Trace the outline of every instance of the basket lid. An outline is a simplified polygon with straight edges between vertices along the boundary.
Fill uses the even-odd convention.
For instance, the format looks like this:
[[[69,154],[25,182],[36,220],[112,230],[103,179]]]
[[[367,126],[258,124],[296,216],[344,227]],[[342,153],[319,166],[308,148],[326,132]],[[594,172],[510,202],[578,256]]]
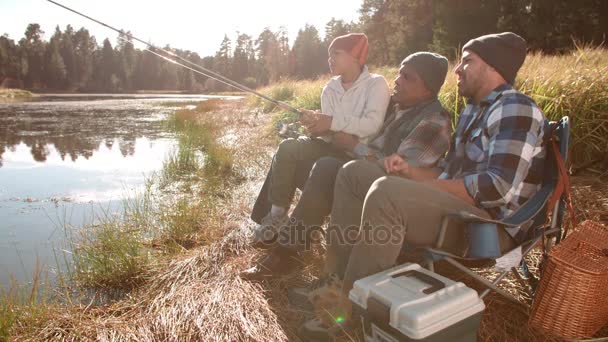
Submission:
[[[559,244],[550,252],[550,256],[555,261],[559,263],[568,265],[583,272],[595,275],[608,274],[608,229],[594,221],[588,220],[580,224],[575,231],[569,237]]]

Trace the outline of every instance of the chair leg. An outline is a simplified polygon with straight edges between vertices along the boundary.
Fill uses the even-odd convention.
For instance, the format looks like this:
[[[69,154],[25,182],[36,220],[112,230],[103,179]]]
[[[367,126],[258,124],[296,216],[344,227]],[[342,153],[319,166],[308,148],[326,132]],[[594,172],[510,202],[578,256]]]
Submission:
[[[516,279],[522,287],[530,297],[531,298],[533,298],[533,292],[530,286],[520,274],[517,269],[518,268],[512,266],[511,271],[514,275]]]
[[[509,271],[504,271],[500,273],[491,283],[492,284],[498,289],[497,284],[507,275]],[[480,297],[482,298],[489,294],[489,293],[491,290],[491,288],[487,288],[481,293]],[[485,279],[487,279],[483,277],[481,277],[479,278]]]
[[[490,289],[493,290],[507,299],[513,302],[522,305],[515,297],[503,290],[499,288],[495,285],[503,279],[509,271],[506,271],[502,273],[492,282],[480,276],[467,268],[450,257],[445,257],[444,260],[473,278],[481,283],[488,288],[479,296],[482,298],[489,293]]]

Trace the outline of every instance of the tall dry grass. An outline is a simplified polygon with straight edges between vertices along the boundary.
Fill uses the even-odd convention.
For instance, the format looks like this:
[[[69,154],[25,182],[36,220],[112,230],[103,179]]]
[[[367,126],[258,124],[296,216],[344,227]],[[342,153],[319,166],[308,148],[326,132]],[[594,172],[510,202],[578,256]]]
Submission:
[[[570,116],[573,124],[572,133],[574,141],[572,159],[574,164],[583,164],[594,160],[605,159],[608,148],[608,50],[601,47],[578,47],[572,51],[562,55],[548,55],[536,52],[528,54],[525,62],[518,74],[515,86],[522,92],[532,97],[550,120],[557,120],[564,116]],[[320,109],[320,97],[322,86],[330,79],[326,76],[313,81],[299,81],[285,80],[261,89],[262,93],[288,103],[298,108]],[[453,72],[449,72],[439,95],[444,107],[457,115],[467,102],[458,95],[456,77]],[[264,112],[275,112],[275,122],[279,121],[284,122],[295,119],[294,115],[285,112],[252,96],[249,101],[250,106],[263,108]],[[371,67],[369,71],[384,75],[391,87],[399,69],[396,65],[395,66]],[[455,61],[450,64],[450,70],[454,69]]]

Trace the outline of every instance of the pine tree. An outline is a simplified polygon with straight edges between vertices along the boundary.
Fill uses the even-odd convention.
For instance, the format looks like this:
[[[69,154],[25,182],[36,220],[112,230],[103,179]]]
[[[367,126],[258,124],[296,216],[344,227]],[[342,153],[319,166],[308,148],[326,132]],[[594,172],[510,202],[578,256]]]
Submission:
[[[296,63],[296,76],[303,78],[311,78],[327,71],[326,54],[324,55],[325,47],[320,38],[317,29],[311,25],[306,25],[305,28],[300,30],[295,40],[293,49]]]
[[[67,70],[63,59],[60,52],[60,46],[62,38],[62,34],[58,26],[57,26],[54,34],[50,40],[44,55],[44,77],[45,83],[48,88],[57,90],[65,88],[66,84]]]

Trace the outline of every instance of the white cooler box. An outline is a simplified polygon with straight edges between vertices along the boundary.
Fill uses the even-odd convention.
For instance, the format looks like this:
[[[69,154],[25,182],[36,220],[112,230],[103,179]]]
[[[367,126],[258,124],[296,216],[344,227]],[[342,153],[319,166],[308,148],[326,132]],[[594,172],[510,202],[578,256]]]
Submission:
[[[423,268],[419,264],[407,263],[356,281],[348,297],[353,303],[354,318],[361,317],[367,341],[426,341],[476,341],[476,337],[485,305],[476,292],[462,283],[453,281]]]

